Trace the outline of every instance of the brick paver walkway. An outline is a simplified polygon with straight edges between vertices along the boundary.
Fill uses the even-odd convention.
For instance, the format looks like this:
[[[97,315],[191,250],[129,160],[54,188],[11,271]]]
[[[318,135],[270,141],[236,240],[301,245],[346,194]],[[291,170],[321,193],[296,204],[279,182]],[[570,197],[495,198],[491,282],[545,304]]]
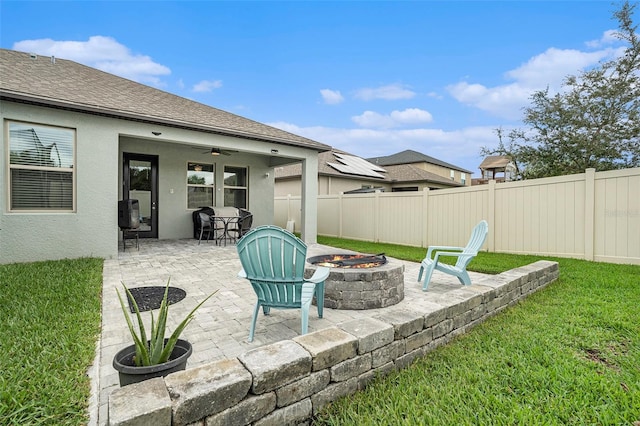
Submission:
[[[224,358],[235,357],[248,350],[267,344],[297,336],[300,331],[300,315],[298,310],[273,310],[270,316],[260,316],[257,323],[255,340],[251,343],[247,341],[255,296],[248,282],[236,276],[241,267],[234,245],[218,246],[211,242],[198,244],[195,239],[180,240],[141,240],[139,250],[128,247],[126,252],[120,252],[118,258],[105,260],[103,274],[103,286],[102,333],[95,365],[92,372],[91,425],[105,425],[107,421],[107,409],[108,395],[118,387],[118,375],[112,366],[113,357],[118,350],[130,344],[130,337],[115,291],[124,282],[128,287],[163,286],[170,279],[171,285],[185,290],[188,296],[182,301],[170,306],[169,315],[175,326],[199,301],[215,290],[219,291],[198,310],[194,319],[182,335],[192,343],[194,351],[188,362],[188,368]],[[386,309],[418,309],[447,301],[446,305],[452,304],[446,293],[461,288],[457,280],[435,270],[429,292],[423,292],[417,280],[419,264],[405,261],[405,299],[397,305],[387,308],[359,311],[325,309],[324,318],[320,319],[312,307],[309,319],[309,332],[325,328],[353,319],[377,315]],[[339,252],[335,249],[318,245],[308,247],[308,256]],[[472,280],[479,278],[480,274],[471,273]]]

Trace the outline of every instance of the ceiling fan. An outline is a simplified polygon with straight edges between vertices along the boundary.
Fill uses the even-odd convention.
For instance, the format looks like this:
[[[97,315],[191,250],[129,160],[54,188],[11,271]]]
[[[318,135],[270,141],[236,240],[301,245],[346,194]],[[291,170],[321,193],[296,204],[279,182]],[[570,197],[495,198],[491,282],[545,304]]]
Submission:
[[[228,156],[232,153],[238,152],[239,151],[231,150],[226,150],[214,147],[209,150],[203,151],[203,154],[208,153],[213,156],[217,156],[222,155]]]

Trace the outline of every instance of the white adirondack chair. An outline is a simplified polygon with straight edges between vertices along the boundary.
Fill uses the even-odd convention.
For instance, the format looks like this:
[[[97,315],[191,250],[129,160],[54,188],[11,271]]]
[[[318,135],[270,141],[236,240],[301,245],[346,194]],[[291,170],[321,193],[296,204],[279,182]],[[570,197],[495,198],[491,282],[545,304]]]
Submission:
[[[437,246],[432,246],[428,247],[427,255],[421,263],[421,266],[419,271],[418,282],[421,281],[423,273],[425,274],[423,286],[423,291],[427,290],[432,274],[435,269],[457,277],[461,284],[466,285],[471,285],[471,281],[466,269],[468,264],[477,254],[486,239],[488,231],[488,223],[483,219],[479,224],[474,227],[470,239],[465,247]],[[440,262],[440,256],[454,256],[459,258],[454,266]]]

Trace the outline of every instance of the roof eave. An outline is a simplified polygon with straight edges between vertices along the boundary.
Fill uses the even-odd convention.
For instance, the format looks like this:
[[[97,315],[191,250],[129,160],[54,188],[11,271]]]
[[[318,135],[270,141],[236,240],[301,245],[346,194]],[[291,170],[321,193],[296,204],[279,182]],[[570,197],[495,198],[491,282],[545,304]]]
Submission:
[[[301,147],[314,150],[318,152],[325,152],[331,150],[331,146],[326,145],[315,142],[320,146],[313,146],[302,144],[298,142],[274,137],[270,137],[242,131],[226,129],[214,126],[205,126],[197,124],[177,121],[160,117],[138,114],[127,111],[109,109],[85,104],[81,104],[16,92],[0,89],[0,100],[7,100],[40,106],[67,110],[128,120],[162,125],[171,127],[217,134],[233,137],[246,138],[246,139],[276,143],[290,146]]]

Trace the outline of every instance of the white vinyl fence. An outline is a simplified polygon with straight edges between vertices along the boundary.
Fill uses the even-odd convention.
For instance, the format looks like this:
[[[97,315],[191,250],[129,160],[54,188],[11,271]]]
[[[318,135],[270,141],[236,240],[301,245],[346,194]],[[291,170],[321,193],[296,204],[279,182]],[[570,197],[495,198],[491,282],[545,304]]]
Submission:
[[[590,169],[581,174],[497,184],[493,180],[489,184],[463,188],[387,193],[343,195],[322,195],[318,197],[318,234],[351,239],[425,247],[432,245],[464,246],[472,229],[482,218],[489,222],[489,235],[484,249],[493,252],[548,255],[618,263],[640,264],[640,168],[601,172]],[[295,224],[295,229],[300,229],[301,201],[299,195],[275,198],[275,224],[284,227]]]

